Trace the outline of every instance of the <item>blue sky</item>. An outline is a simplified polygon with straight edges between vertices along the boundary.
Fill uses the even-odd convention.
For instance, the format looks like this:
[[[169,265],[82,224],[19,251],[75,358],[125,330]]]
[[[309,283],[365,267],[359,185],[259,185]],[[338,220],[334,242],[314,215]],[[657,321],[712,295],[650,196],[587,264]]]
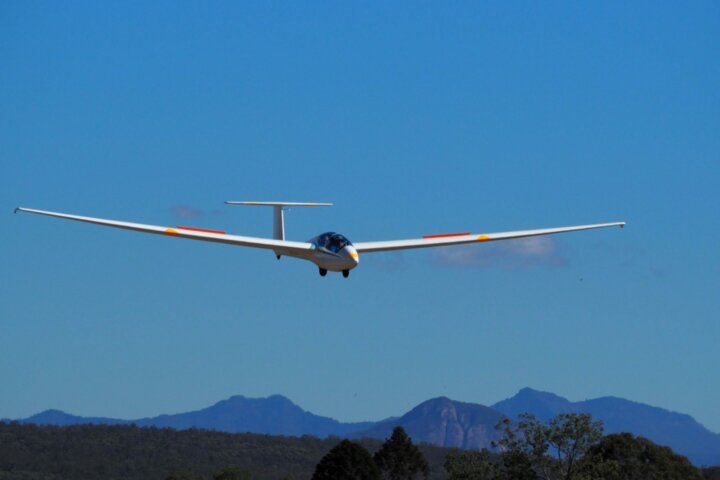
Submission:
[[[715,2],[599,2],[595,4],[539,2],[312,2],[3,2],[0,6],[0,239],[0,379],[0,417],[23,417],[51,407],[77,414],[134,418],[203,407],[234,394],[258,397],[280,392],[310,411],[347,421],[385,418],[436,395],[491,405],[527,385],[578,400],[611,394],[687,413],[720,432],[719,236],[720,126],[720,6]],[[487,232],[625,220],[628,228],[570,234],[531,242],[367,255],[347,280],[336,274],[321,279],[314,265],[286,258],[279,262],[268,252],[157,237],[11,212],[17,205],[161,225],[189,224],[262,237],[271,234],[270,211],[222,205],[228,200],[334,201],[331,209],[291,210],[286,217],[288,238],[304,240],[326,230],[340,231],[354,241],[396,239],[449,231]]]

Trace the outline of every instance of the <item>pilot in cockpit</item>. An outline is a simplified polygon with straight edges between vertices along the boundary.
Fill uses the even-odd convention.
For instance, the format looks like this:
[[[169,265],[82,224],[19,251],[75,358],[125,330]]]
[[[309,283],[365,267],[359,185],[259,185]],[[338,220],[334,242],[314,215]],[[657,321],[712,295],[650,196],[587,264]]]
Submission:
[[[318,243],[320,247],[325,249],[333,253],[337,253],[350,243],[343,235],[335,233],[322,234],[318,239]]]

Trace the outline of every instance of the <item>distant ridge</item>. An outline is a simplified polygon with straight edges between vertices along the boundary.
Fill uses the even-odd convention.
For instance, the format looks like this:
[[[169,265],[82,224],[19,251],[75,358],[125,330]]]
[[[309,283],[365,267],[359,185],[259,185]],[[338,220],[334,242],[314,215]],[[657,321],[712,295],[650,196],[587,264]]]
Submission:
[[[132,423],[131,421],[100,417],[82,417],[68,414],[59,410],[49,409],[23,420],[23,423],[30,423],[40,425],[56,425],[61,426],[81,424],[110,425],[115,425]]]
[[[249,398],[238,395],[196,411],[130,420],[70,415],[58,410],[47,410],[19,422],[47,425],[104,424],[131,424],[180,429],[197,428],[235,433],[254,433],[291,436],[313,435],[318,437],[339,436],[357,438],[387,438],[396,425],[402,425],[415,442],[424,442],[438,446],[471,449],[489,447],[498,436],[495,426],[504,415],[514,419],[522,412],[532,413],[543,421],[562,413],[590,413],[594,419],[604,421],[605,433],[628,432],[643,436],[661,445],[668,445],[676,452],[686,456],[697,465],[720,465],[720,435],[709,431],[690,416],[615,397],[605,397],[578,402],[572,402],[553,393],[524,388],[515,395],[489,407],[472,403],[455,401],[445,397],[434,398],[421,403],[402,416],[374,422],[345,423],[305,411],[281,394],[263,398]]]
[[[308,434],[323,437],[334,435],[342,435],[371,426],[374,422],[342,423],[330,418],[316,415],[305,411],[282,395],[275,395],[262,399],[247,398],[239,395],[219,402],[210,407],[196,411],[171,415],[165,415],[137,420],[132,422],[140,426],[172,427],[177,429],[200,428],[224,431],[232,433],[261,433],[265,434],[299,436]]]

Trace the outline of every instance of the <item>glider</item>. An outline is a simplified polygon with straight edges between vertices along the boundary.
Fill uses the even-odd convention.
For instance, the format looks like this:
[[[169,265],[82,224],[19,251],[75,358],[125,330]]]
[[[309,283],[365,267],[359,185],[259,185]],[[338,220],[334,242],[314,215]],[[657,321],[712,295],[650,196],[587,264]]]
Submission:
[[[347,278],[351,270],[359,265],[360,254],[385,251],[458,245],[512,239],[616,226],[623,227],[626,222],[618,222],[542,229],[480,234],[466,232],[428,235],[415,239],[351,243],[344,235],[333,232],[323,233],[305,242],[285,240],[284,217],[284,210],[291,207],[311,207],[330,206],[332,203],[227,201],[226,204],[233,205],[259,206],[274,207],[273,238],[263,238],[233,235],[219,230],[185,226],[167,227],[89,217],[20,207],[16,208],[15,212],[25,212],[118,228],[182,238],[272,250],[278,259],[284,256],[298,258],[310,261],[317,265],[321,276],[325,276],[328,271],[340,272]]]

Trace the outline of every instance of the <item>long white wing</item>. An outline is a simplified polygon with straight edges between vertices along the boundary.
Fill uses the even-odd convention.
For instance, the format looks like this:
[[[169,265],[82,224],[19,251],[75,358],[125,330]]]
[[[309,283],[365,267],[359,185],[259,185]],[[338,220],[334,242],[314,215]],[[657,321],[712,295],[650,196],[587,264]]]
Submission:
[[[231,235],[221,231],[189,227],[166,227],[88,217],[55,212],[18,207],[15,212],[20,211],[106,226],[149,233],[173,236],[189,239],[251,247],[273,250],[276,252],[290,255],[295,254],[301,255],[310,251],[313,246],[309,243]]]
[[[512,239],[592,229],[616,226],[623,227],[626,222],[609,223],[530,230],[482,234],[461,233],[453,234],[429,235],[419,239],[366,242],[353,243],[358,253],[433,247]]]

